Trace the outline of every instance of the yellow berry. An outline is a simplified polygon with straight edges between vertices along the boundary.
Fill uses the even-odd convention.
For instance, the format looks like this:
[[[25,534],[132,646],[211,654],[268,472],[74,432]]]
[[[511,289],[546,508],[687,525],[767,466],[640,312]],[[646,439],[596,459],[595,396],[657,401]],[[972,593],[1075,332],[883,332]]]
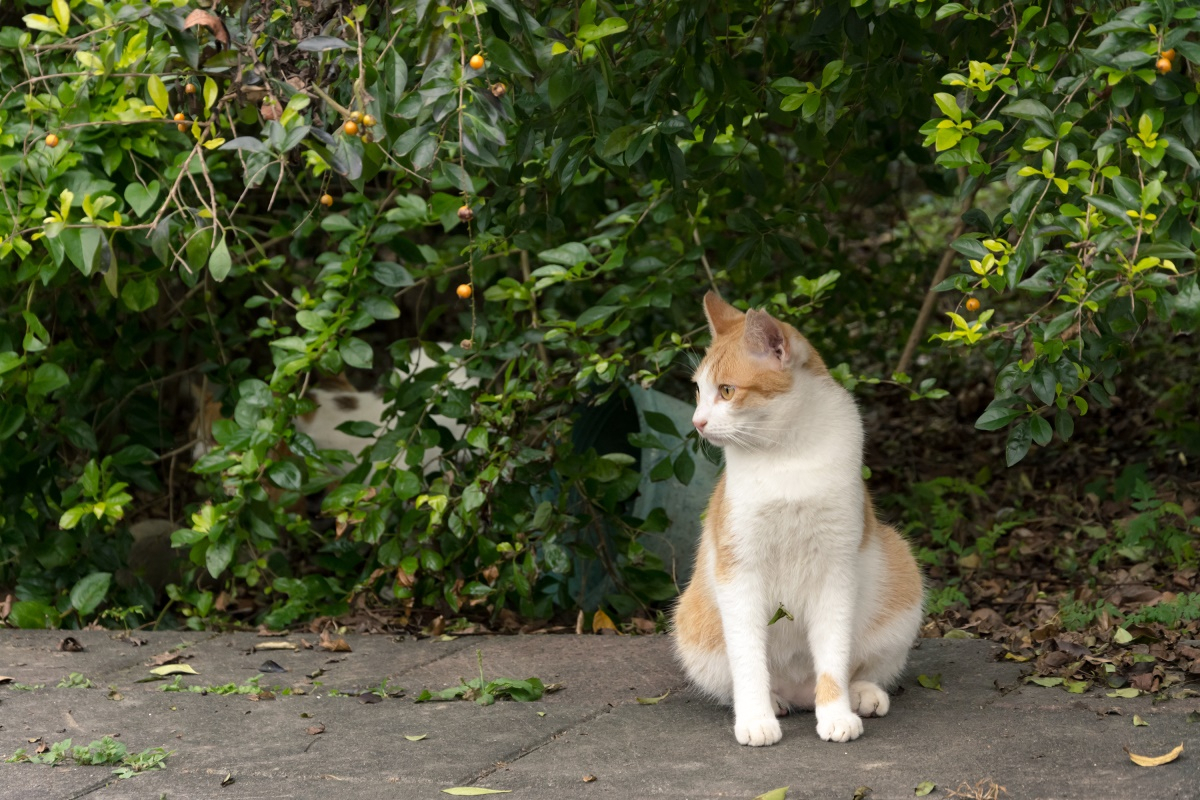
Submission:
[[[185,92],[190,95],[196,93],[196,88],[194,84],[190,83],[185,85]]]
[[[1170,73],[1172,69],[1172,61],[1164,56],[1164,57],[1158,59],[1156,63],[1156,69],[1162,74]]]
[[[362,124],[367,127],[372,127],[376,125],[377,121],[375,117],[369,114],[367,114],[362,117]]]
[[[179,112],[174,115],[174,121],[181,122],[185,120],[185,115],[183,112]]]
[[[480,54],[475,54],[470,59],[469,64],[473,69],[478,70],[482,69],[484,67],[485,63],[484,57]]]
[[[333,203],[333,198],[330,194],[326,193],[320,197],[320,203],[327,207],[331,207]]]
[[[45,141],[47,146],[53,148],[57,146],[59,142],[59,137],[55,134],[51,133],[46,137]]]
[[[470,284],[462,284],[457,287],[456,292],[458,297],[464,299],[470,298],[472,294],[472,288]]]

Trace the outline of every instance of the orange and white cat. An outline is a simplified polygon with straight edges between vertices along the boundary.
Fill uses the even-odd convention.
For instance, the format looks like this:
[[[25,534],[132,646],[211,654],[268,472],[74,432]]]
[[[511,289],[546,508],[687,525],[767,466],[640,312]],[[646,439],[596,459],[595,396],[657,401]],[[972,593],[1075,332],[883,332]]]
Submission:
[[[910,548],[896,530],[878,521],[862,477],[864,429],[853,397],[831,377],[818,354],[795,328],[755,309],[742,313],[710,291],[703,300],[713,340],[695,374],[697,406],[692,422],[703,438],[724,449],[725,471],[713,492],[704,522],[693,579],[681,597],[674,615],[676,652],[690,679],[702,691],[734,709],[736,741],[751,746],[772,745],[783,736],[778,719],[792,708],[814,709],[819,738],[842,743],[861,736],[864,716],[883,716],[889,711],[888,689],[900,675],[922,619],[923,583]],[[769,622],[781,606],[790,616]]]

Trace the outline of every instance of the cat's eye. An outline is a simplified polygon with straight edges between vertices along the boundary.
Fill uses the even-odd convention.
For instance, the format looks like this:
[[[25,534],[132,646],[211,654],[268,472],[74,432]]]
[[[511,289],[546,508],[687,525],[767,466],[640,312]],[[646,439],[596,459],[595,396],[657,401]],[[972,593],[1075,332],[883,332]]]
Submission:
[[[735,386],[724,384],[718,387],[721,397],[726,400],[730,400],[734,396],[735,390]]]

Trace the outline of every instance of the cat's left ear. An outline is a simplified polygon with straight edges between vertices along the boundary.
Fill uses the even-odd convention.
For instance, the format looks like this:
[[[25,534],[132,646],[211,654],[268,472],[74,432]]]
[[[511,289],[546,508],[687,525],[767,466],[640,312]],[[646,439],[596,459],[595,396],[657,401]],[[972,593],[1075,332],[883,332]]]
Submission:
[[[750,352],[755,355],[775,361],[781,367],[792,366],[798,362],[803,363],[805,355],[803,344],[792,340],[785,326],[763,311],[752,309],[746,312],[744,340]]]

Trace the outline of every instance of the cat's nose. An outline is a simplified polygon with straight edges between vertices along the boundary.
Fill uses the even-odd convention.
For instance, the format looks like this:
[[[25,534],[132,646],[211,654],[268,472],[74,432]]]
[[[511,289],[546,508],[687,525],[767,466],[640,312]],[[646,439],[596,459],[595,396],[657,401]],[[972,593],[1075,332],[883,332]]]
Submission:
[[[709,421],[705,418],[697,416],[693,416],[692,422],[694,426],[698,431],[703,432]]]

